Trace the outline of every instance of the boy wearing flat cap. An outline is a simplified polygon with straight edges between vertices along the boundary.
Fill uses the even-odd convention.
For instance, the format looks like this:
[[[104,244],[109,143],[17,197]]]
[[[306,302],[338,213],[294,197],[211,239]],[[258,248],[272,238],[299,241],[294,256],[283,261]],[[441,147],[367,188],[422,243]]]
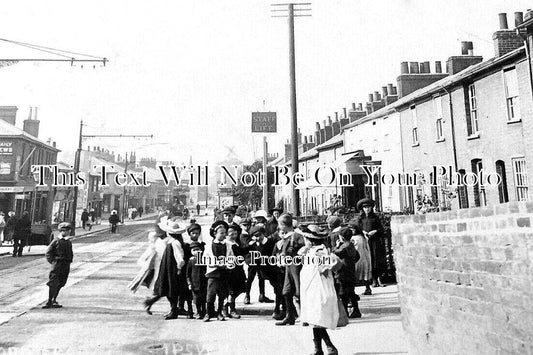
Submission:
[[[52,266],[49,276],[49,280],[47,284],[49,287],[49,295],[47,303],[41,308],[61,308],[62,306],[56,301],[60,289],[66,284],[70,270],[70,264],[72,263],[73,257],[72,244],[69,238],[71,227],[69,223],[65,222],[59,224],[58,228],[60,234],[52,241],[48,247],[45,255],[47,260]]]

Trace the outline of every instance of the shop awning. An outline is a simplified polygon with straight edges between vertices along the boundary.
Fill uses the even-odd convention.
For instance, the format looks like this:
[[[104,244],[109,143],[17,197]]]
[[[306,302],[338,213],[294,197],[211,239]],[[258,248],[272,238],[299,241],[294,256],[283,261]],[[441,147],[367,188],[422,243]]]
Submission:
[[[347,162],[353,158],[362,158],[364,154],[362,150],[360,150],[353,152],[344,154],[340,157],[334,162],[328,165],[335,169],[340,167],[347,163]]]

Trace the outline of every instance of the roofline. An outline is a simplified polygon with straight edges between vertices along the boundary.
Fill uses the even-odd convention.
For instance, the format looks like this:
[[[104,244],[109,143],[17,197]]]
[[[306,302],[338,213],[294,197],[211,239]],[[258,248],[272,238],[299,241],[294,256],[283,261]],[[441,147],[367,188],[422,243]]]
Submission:
[[[46,143],[37,138],[32,138],[22,134],[18,135],[11,135],[7,134],[9,135],[0,135],[1,138],[20,138],[25,139],[25,140],[42,146],[54,151],[58,152],[62,151],[61,150]]]
[[[341,131],[355,127],[359,125],[388,115],[395,112],[400,108],[409,105],[418,100],[434,94],[446,88],[454,87],[463,81],[469,79],[474,76],[489,70],[497,66],[502,62],[513,58],[520,55],[525,54],[525,48],[523,46],[499,57],[494,57],[488,60],[469,67],[460,72],[443,78],[435,82],[417,90],[403,97],[389,105],[382,108],[358,120],[341,127]],[[423,90],[429,86],[436,86],[429,91]],[[464,76],[464,71],[471,71],[468,75]],[[441,82],[444,85],[436,85]]]

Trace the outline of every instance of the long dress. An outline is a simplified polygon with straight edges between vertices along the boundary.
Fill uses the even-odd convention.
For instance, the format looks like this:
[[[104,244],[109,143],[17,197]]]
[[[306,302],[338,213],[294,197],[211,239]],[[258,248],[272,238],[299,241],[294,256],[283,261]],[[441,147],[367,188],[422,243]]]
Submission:
[[[228,282],[229,294],[235,297],[246,291],[246,275],[242,265],[236,265],[233,269],[229,270],[229,278]],[[237,243],[233,241],[226,240],[226,245],[232,248],[233,253],[236,257],[240,255],[244,257],[244,253]]]
[[[177,299],[178,297],[188,295],[188,285],[186,279],[186,272],[182,271],[178,276],[178,269],[182,269],[185,265],[184,253],[182,245],[179,240],[172,238],[169,242],[163,254],[160,266],[159,274],[153,291],[159,296]]]
[[[332,271],[328,270],[325,276],[320,273],[320,269],[325,265],[320,266],[316,263],[308,262],[304,262],[303,266],[300,273],[300,297],[301,313],[300,318],[302,322],[306,322],[312,325],[332,329],[336,329],[339,318],[339,308],[337,296],[334,285],[334,280]],[[309,249],[304,258],[308,258],[312,260],[314,256],[327,256],[330,254],[325,245],[313,246]]]
[[[354,244],[355,248],[359,253],[360,257],[359,261],[355,265],[355,276],[357,281],[372,281],[372,268],[370,247],[368,241],[366,237],[362,235],[354,235],[351,240]]]

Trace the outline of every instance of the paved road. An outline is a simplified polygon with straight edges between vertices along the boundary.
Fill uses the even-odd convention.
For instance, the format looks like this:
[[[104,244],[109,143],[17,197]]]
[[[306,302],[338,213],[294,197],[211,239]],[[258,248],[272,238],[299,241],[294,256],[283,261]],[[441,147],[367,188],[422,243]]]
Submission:
[[[256,303],[246,306],[239,302],[238,307],[243,314],[243,319],[206,323],[196,320],[183,319],[164,321],[161,316],[168,311],[168,303],[163,299],[154,306],[154,316],[149,316],[142,311],[141,302],[148,293],[144,288],[134,295],[126,287],[137,271],[136,260],[145,248],[146,232],[151,225],[141,222],[123,227],[118,235],[111,235],[106,231],[75,240],[74,245],[75,259],[69,281],[58,298],[65,308],[53,310],[39,308],[47,298],[46,280],[49,267],[42,254],[23,258],[0,257],[0,276],[2,280],[0,291],[0,334],[0,353],[19,354],[193,354],[306,354],[312,351],[311,329],[298,326],[276,327],[270,316],[272,306]],[[389,354],[404,353],[406,348],[400,322],[396,286],[377,290],[377,295],[362,298],[361,306],[364,318],[352,321],[349,326],[329,333],[342,354]],[[203,217],[198,220],[204,226],[211,222],[211,217]],[[252,301],[257,300],[257,287],[253,286]]]

